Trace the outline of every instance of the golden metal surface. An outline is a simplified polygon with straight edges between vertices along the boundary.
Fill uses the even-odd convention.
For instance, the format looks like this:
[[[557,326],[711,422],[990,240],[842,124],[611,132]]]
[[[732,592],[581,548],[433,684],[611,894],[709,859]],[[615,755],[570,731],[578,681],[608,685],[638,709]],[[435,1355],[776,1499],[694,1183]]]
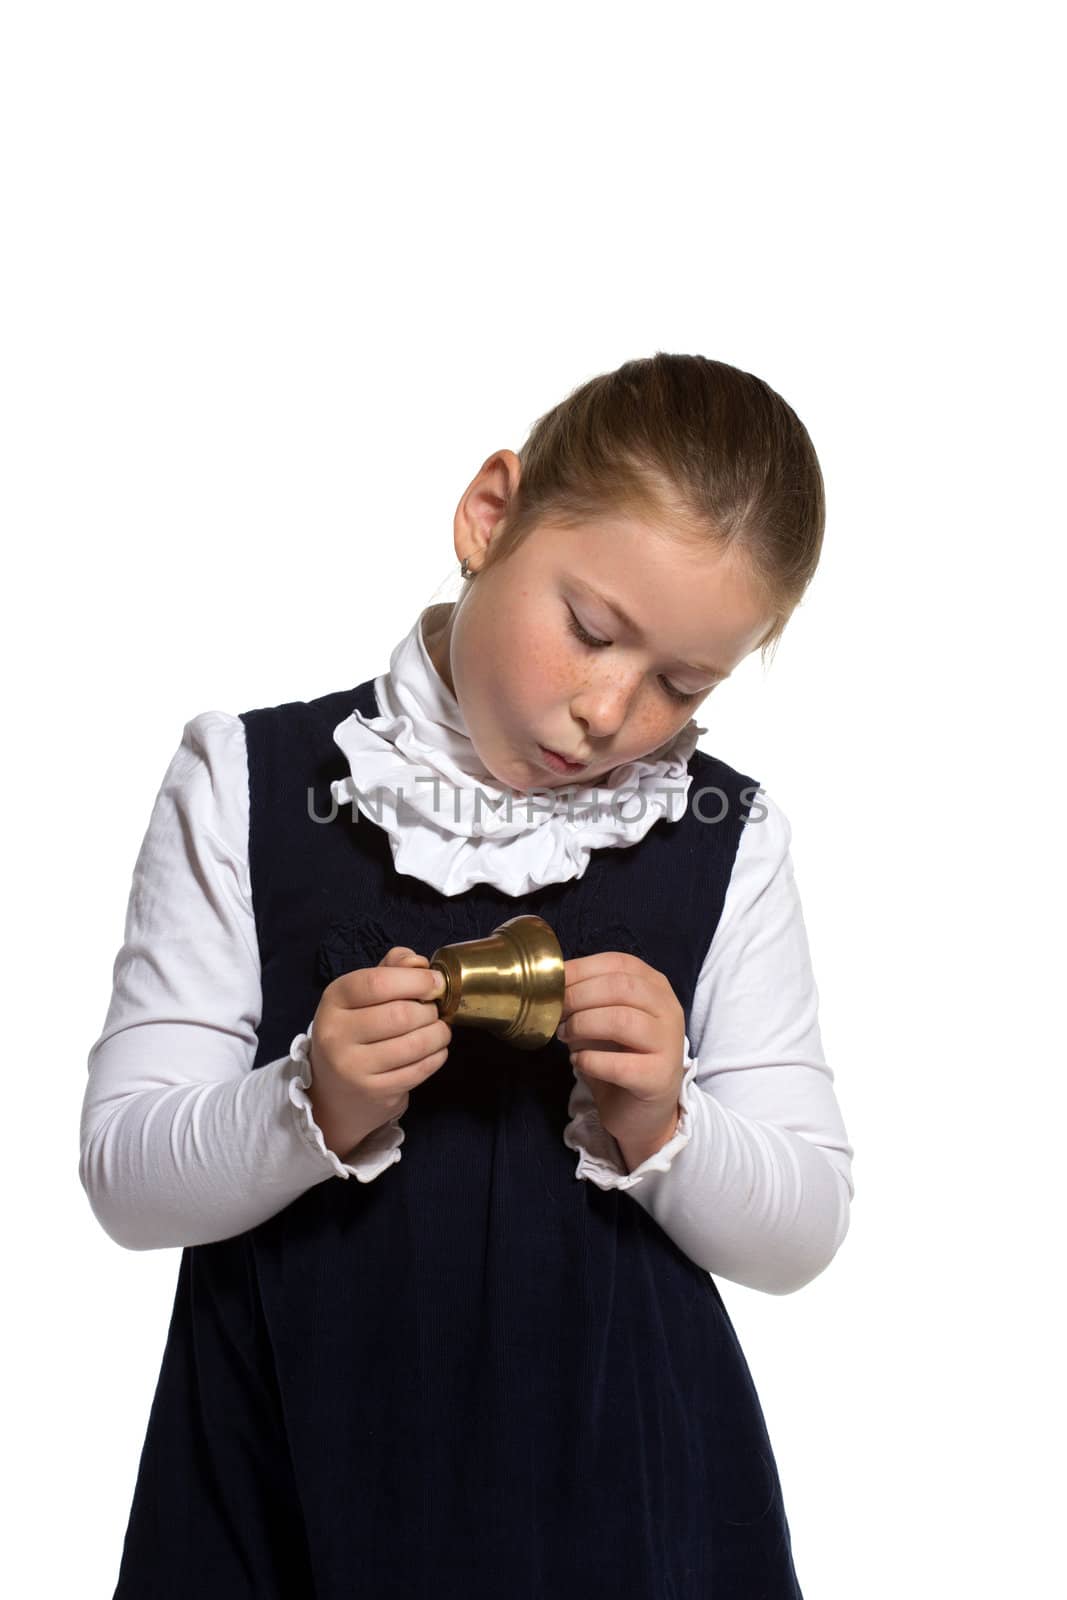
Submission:
[[[447,989],[436,1002],[441,1018],[453,1025],[486,1028],[517,1049],[537,1050],[552,1040],[561,1019],[565,987],[564,964],[561,948],[552,927],[538,915],[524,914],[503,922],[487,937],[445,945],[436,949],[428,965],[444,974]]]

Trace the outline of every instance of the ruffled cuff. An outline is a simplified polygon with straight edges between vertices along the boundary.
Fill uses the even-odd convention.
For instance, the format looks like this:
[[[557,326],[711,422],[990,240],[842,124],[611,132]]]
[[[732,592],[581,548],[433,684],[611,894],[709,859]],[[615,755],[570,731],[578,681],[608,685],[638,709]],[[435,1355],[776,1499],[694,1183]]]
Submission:
[[[697,1092],[691,1088],[699,1063],[691,1057],[688,1037],[683,1044],[686,1066],[679,1093],[679,1117],[676,1129],[670,1140],[627,1174],[617,1142],[602,1126],[592,1093],[585,1081],[578,1076],[567,1107],[572,1119],[564,1129],[563,1138],[566,1145],[579,1153],[575,1175],[577,1179],[587,1179],[603,1190],[614,1189],[625,1190],[633,1188],[650,1173],[667,1171],[678,1151],[688,1144],[692,1134],[691,1095]]]
[[[360,1182],[369,1182],[401,1158],[400,1147],[406,1136],[397,1116],[370,1133],[349,1153],[349,1161],[343,1161],[327,1147],[322,1131],[315,1122],[313,1108],[308,1092],[311,1082],[310,1046],[312,1023],[307,1032],[295,1036],[289,1048],[290,1058],[297,1068],[289,1080],[288,1090],[290,1101],[296,1109],[300,1130],[309,1143],[332,1165],[335,1175],[346,1178],[354,1175]]]

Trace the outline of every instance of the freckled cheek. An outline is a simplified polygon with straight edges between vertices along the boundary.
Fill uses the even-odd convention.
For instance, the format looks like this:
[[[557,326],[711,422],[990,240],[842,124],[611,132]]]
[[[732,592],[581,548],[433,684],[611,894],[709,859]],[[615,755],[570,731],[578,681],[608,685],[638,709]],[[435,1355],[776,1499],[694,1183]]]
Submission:
[[[635,708],[628,725],[628,737],[632,738],[635,744],[646,751],[655,748],[667,738],[671,730],[672,721],[669,716],[655,709],[650,705],[646,696],[642,702]]]
[[[516,675],[517,687],[531,701],[566,699],[576,686],[573,668],[565,656],[550,646],[541,636],[528,639],[522,655],[523,667]]]

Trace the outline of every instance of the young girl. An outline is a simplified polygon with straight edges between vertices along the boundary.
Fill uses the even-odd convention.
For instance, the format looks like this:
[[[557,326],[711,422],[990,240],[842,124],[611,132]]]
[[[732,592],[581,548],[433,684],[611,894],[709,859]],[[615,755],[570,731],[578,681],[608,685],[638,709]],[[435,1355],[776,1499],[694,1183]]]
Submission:
[[[826,1064],[786,817],[754,779],[696,748],[695,710],[743,659],[777,639],[816,569],[825,517],[821,473],[807,433],[790,407],[758,377],[698,356],[658,354],[589,381],[540,419],[520,452],[495,452],[461,497],[453,529],[463,582],[458,602],[427,607],[392,652],[388,673],[305,703],[193,718],[162,784],[137,864],[110,1009],[90,1059],[79,1170],[96,1218],[126,1248],[183,1247],[173,1312],[137,1479],[115,1598],[507,1600],[783,1600],[800,1595],[777,1468],[752,1378],[712,1274],[776,1295],[796,1291],[827,1267],[848,1231],[852,1155]],[[551,923],[565,955],[565,1014],[556,1039],[533,1053],[440,1019],[431,953],[527,911]],[[351,573],[352,594],[373,604],[373,572]]]

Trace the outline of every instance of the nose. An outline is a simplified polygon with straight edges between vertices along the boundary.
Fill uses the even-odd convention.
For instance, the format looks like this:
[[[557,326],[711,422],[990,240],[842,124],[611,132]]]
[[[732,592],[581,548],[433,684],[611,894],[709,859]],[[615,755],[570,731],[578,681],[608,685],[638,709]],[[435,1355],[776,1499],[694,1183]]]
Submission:
[[[588,740],[601,740],[612,737],[625,722],[638,682],[616,674],[610,679],[586,685],[572,703],[572,715],[586,728]]]

